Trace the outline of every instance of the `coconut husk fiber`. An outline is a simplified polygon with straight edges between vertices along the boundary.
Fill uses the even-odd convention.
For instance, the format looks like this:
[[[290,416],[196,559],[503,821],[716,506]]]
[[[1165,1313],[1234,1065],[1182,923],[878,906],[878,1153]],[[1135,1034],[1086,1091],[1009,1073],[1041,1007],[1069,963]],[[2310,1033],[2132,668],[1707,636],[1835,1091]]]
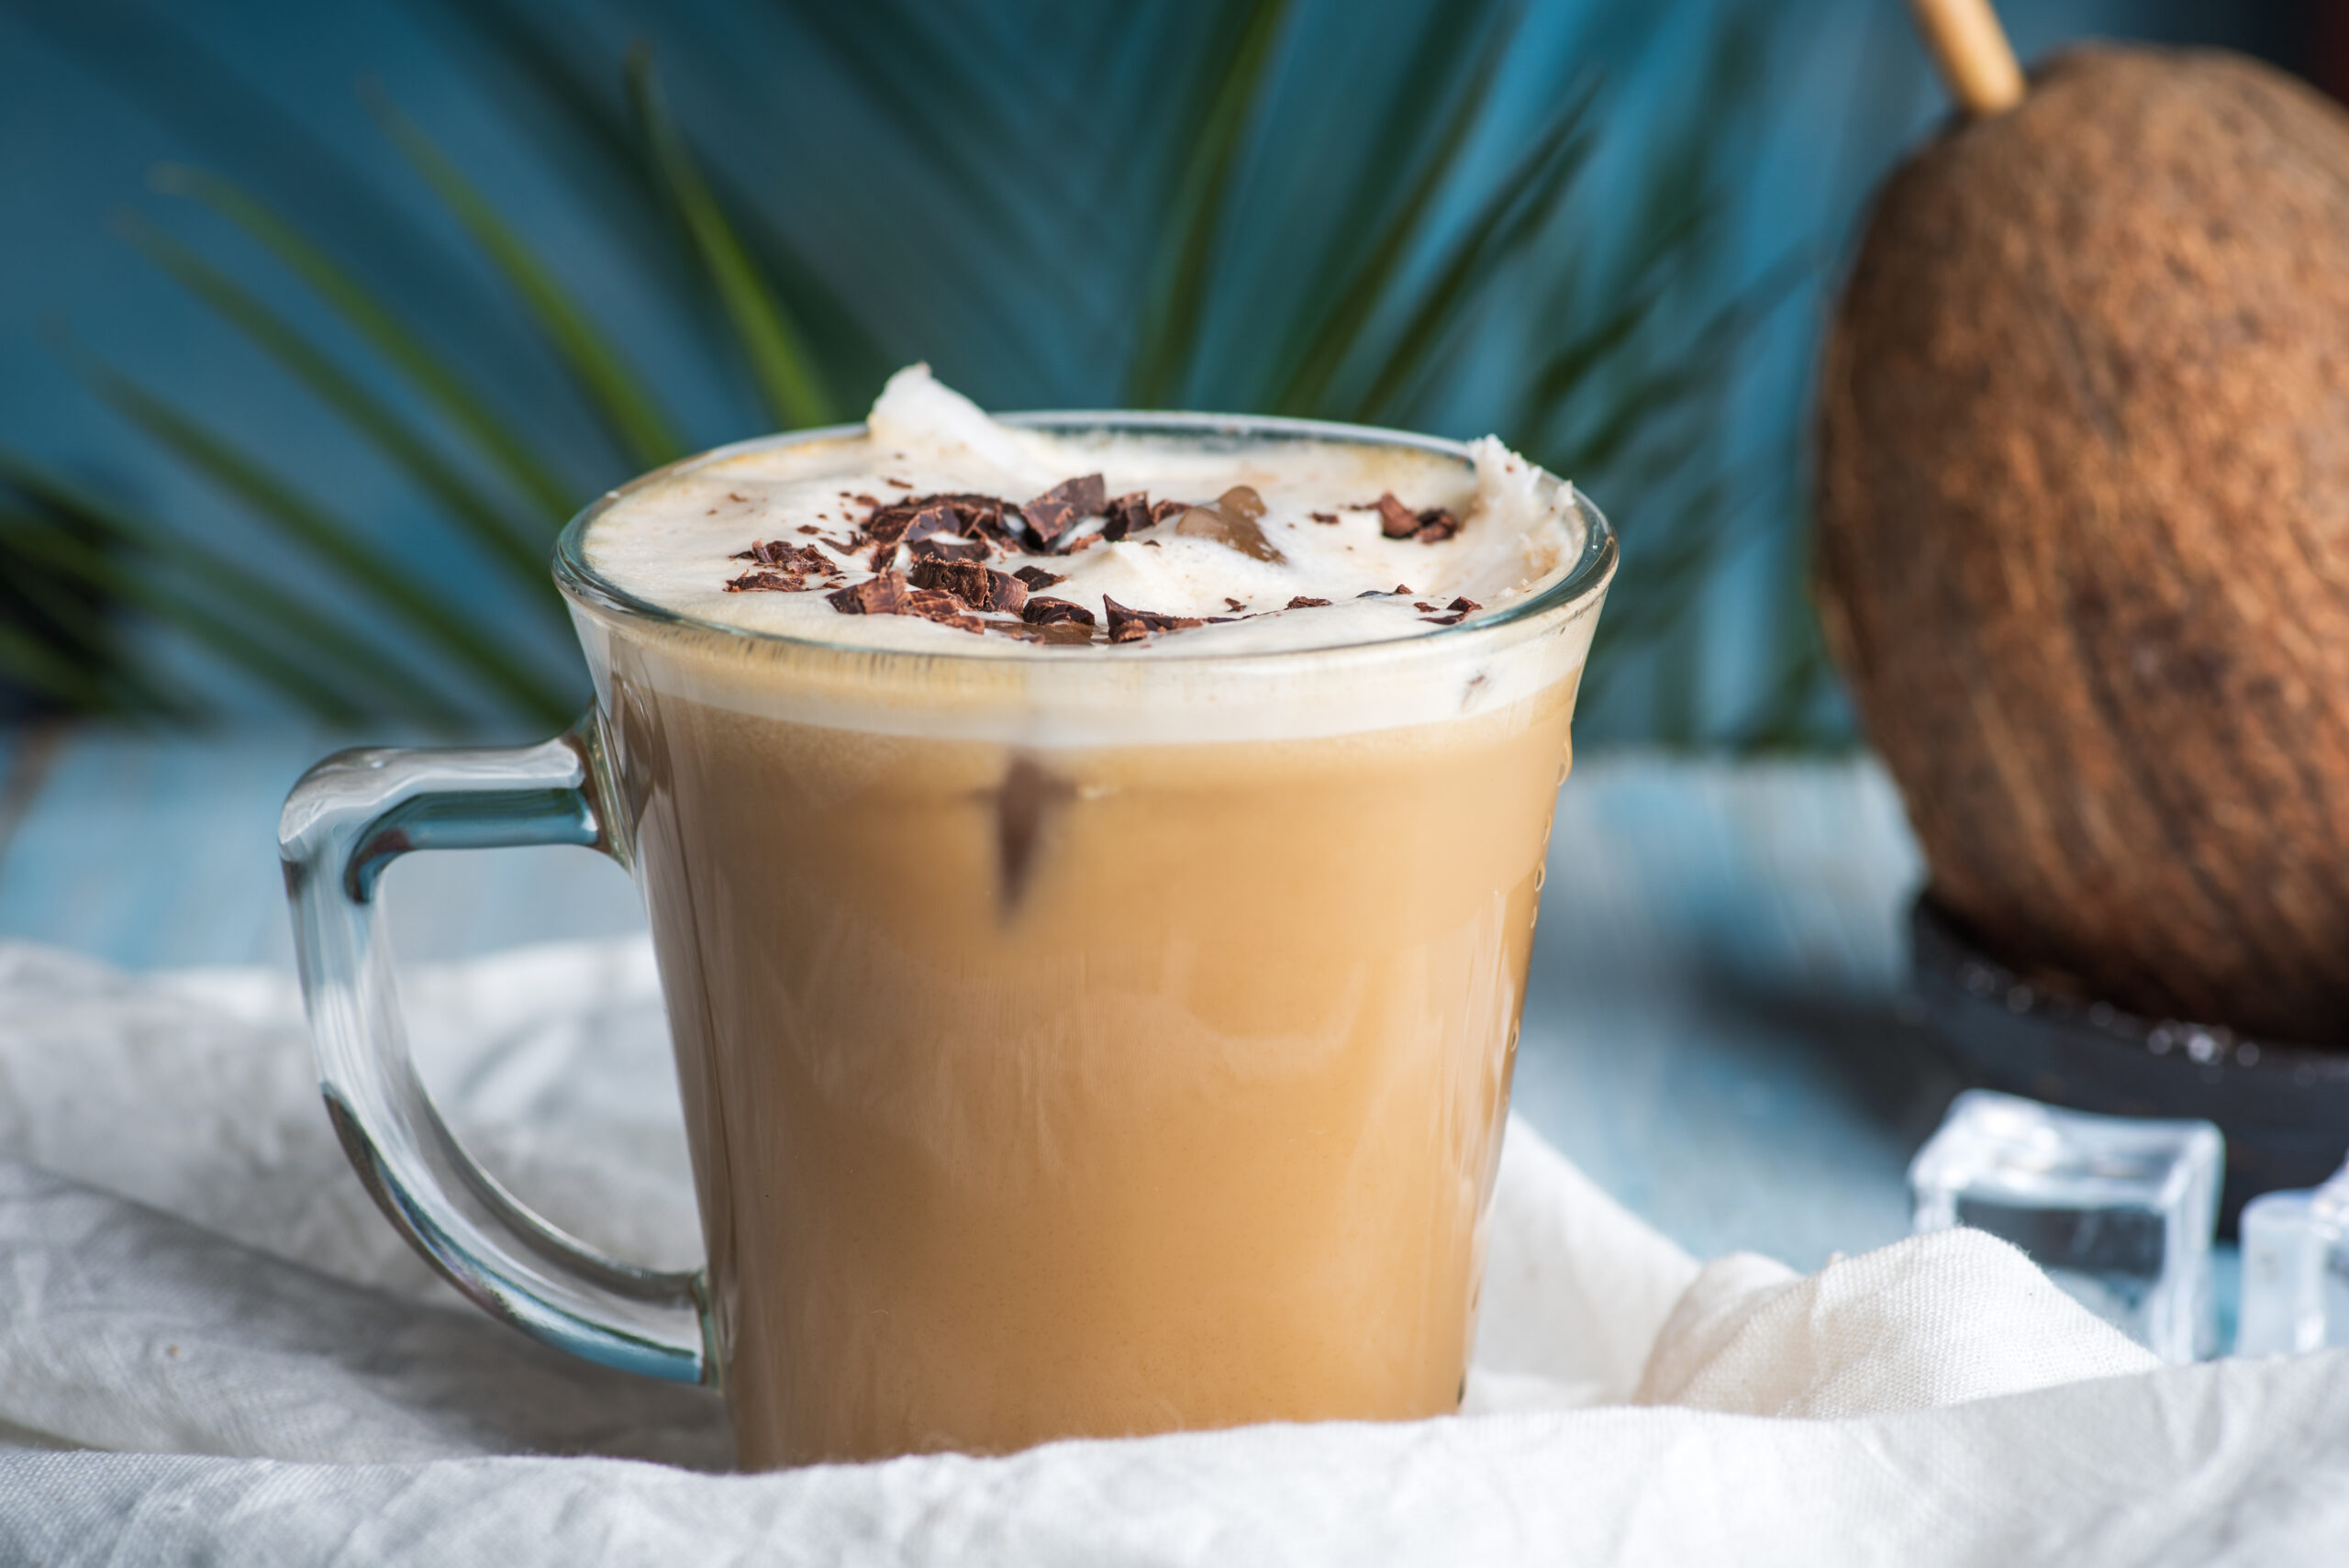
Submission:
[[[1830,643],[1849,678],[1866,731],[1902,788],[1939,898],[1996,956],[2047,983],[2146,1014],[2215,1022],[2268,1037],[2349,1047],[2349,114],[2279,72],[2229,54],[2095,47],[2054,58],[2011,112],[1954,125],[1894,174],[1881,193],[1824,348],[1819,427],[1817,593]]]

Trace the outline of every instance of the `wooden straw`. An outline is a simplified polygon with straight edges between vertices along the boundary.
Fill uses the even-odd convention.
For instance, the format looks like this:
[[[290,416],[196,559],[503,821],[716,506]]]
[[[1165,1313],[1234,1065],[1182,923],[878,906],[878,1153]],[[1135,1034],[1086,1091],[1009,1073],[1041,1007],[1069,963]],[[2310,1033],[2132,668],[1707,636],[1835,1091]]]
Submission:
[[[1969,116],[1982,117],[2004,112],[2018,104],[2025,94],[2024,79],[2012,49],[1988,0],[1910,0],[1916,21],[1933,54],[1949,90]]]

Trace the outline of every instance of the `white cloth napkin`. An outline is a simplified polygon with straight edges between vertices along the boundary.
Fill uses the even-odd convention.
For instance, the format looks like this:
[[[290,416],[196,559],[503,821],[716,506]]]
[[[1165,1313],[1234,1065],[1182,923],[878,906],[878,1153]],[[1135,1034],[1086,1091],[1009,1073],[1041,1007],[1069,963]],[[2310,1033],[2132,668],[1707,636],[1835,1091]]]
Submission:
[[[607,1373],[541,1349],[465,1307],[406,1251],[350,1176],[317,1104],[292,982],[260,970],[130,976],[47,949],[0,946],[0,1563],[470,1563],[926,1562],[2319,1563],[2349,1562],[2349,1358],[2334,1354],[2167,1370],[2056,1291],[2019,1252],[1976,1232],[1946,1232],[1839,1261],[1806,1279],[1757,1256],[1697,1263],[1615,1204],[1521,1123],[1509,1129],[1467,1414],[1419,1423],[1297,1426],[1052,1446],[1008,1459],[927,1458],[751,1477],[724,1475],[731,1446],[713,1396]],[[650,956],[630,943],[532,950],[411,979],[418,1056],[446,1110],[495,1170],[560,1223],[647,1262],[690,1260],[696,1233]]]

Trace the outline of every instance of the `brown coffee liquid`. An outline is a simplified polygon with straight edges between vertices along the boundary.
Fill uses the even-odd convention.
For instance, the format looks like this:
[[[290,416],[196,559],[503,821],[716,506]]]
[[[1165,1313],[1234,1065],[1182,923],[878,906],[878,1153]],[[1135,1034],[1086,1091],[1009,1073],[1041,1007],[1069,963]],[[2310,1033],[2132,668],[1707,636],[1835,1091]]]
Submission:
[[[1040,751],[814,727],[668,695],[618,677],[625,772],[696,1162],[722,1362],[745,1468],[949,1450],[997,1453],[1046,1440],[1284,1420],[1419,1418],[1456,1408],[1474,1329],[1484,1216],[1496,1164],[1552,804],[1567,759],[1571,679],[1506,709],[1448,723],[1312,740]]]

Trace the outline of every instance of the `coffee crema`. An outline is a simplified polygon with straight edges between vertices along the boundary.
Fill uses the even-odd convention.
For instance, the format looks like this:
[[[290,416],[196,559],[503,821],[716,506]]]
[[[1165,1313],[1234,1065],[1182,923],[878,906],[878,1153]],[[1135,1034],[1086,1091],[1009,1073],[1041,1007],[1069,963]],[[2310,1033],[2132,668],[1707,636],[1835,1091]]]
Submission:
[[[1309,439],[1177,439],[1140,431],[1043,431],[997,422],[915,365],[891,378],[862,433],[700,458],[630,491],[600,515],[583,543],[586,564],[625,592],[662,608],[722,626],[835,644],[966,654],[1065,656],[1076,649],[1222,654],[1362,643],[1419,635],[1516,604],[1559,579],[1574,565],[1582,540],[1571,490],[1487,438],[1470,448],[1472,464],[1416,448]]]

